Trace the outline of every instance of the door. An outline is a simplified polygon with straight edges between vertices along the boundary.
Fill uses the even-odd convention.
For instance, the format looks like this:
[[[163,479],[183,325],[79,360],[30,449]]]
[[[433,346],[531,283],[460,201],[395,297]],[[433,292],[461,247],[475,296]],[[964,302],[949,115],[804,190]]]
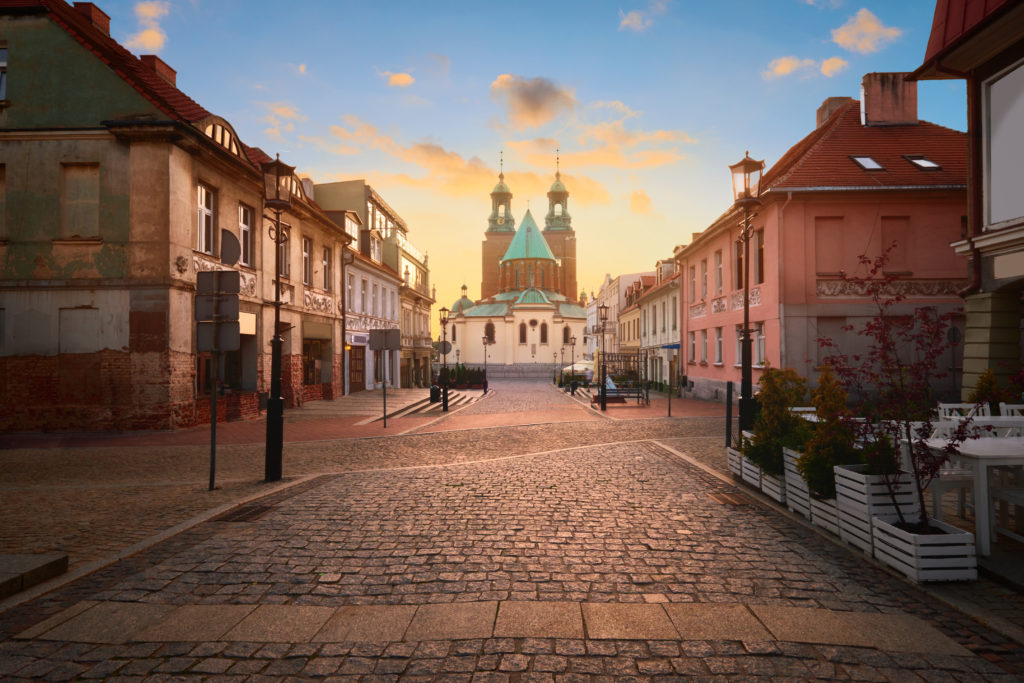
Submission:
[[[352,393],[365,390],[365,346],[360,346],[352,345],[349,352],[349,391]]]

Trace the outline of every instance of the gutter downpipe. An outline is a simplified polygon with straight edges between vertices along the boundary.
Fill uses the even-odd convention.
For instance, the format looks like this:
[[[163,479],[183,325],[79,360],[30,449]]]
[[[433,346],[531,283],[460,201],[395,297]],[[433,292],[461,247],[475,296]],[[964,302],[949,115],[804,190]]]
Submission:
[[[792,199],[792,192],[787,192],[787,198],[784,204],[779,208],[778,221],[779,248],[778,291],[778,312],[780,327],[779,349],[780,353],[780,368],[786,367],[786,340],[784,321],[783,287],[784,281],[784,211]]]

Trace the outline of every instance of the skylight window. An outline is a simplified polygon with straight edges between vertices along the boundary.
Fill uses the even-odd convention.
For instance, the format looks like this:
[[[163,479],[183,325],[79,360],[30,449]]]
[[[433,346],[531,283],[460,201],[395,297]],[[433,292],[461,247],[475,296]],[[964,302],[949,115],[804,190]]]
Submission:
[[[885,170],[881,165],[871,157],[862,155],[860,156],[856,155],[849,157],[862,168],[866,170]]]
[[[923,156],[917,155],[908,155],[904,157],[921,170],[941,170],[941,165]]]

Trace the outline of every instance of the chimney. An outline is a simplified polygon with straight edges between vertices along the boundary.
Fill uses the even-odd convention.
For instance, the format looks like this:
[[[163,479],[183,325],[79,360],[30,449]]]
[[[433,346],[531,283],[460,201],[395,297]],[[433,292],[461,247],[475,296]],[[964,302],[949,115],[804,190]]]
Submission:
[[[110,35],[110,17],[94,4],[90,2],[74,2],[74,8],[88,19],[92,24],[106,35]]]
[[[816,128],[821,127],[836,110],[854,99],[849,97],[829,97],[822,102],[821,106],[817,109],[816,118]]]
[[[155,55],[141,55],[139,58],[143,64],[171,85],[176,87],[176,71]]]
[[[878,125],[912,125],[918,123],[917,112],[917,82],[905,80],[907,72],[892,72],[888,73],[869,73],[863,77],[861,89],[861,101],[862,123],[867,126]]]

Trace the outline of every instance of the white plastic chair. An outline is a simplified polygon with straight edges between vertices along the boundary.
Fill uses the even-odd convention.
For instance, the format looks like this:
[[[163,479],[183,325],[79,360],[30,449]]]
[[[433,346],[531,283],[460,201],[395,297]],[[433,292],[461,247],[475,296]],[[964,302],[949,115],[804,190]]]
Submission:
[[[1024,404],[1009,404],[1001,401],[999,404],[1000,409],[1000,413],[1002,416],[1017,417],[1024,417]]]
[[[990,409],[988,403],[939,403],[937,408],[938,412],[938,419],[943,420],[961,417],[978,417],[990,415]]]

